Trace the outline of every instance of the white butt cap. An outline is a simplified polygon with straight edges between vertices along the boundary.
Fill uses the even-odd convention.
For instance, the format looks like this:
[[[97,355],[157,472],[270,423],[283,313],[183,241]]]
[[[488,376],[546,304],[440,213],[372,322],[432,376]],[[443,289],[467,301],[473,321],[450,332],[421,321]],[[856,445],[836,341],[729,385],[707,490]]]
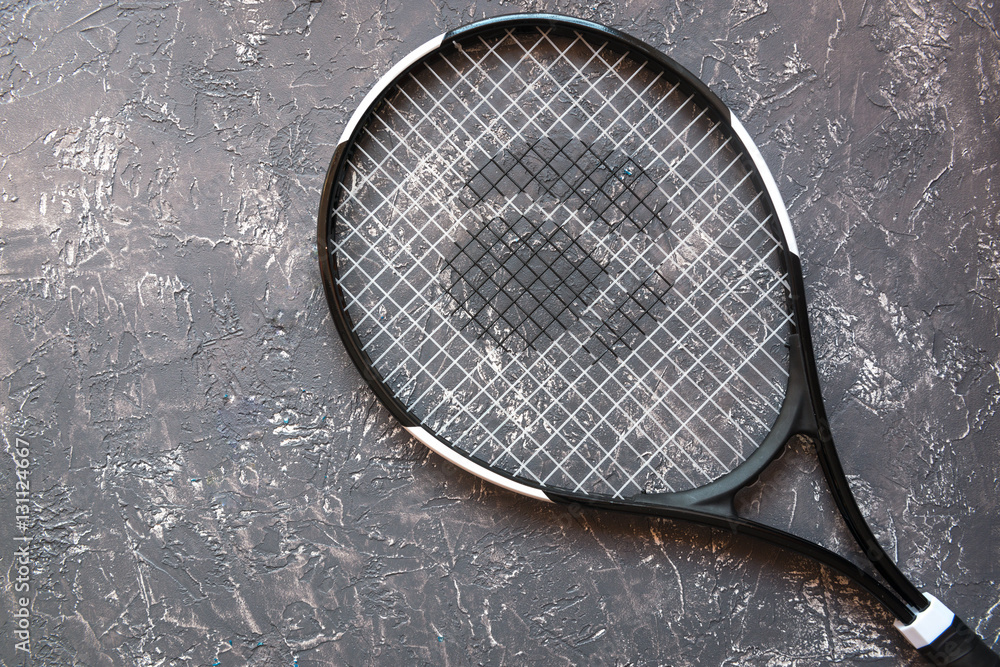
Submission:
[[[928,645],[940,636],[952,623],[955,617],[954,613],[939,600],[932,595],[924,593],[924,597],[930,602],[930,606],[918,614],[912,623],[905,625],[898,621],[893,624],[913,646],[918,649]]]

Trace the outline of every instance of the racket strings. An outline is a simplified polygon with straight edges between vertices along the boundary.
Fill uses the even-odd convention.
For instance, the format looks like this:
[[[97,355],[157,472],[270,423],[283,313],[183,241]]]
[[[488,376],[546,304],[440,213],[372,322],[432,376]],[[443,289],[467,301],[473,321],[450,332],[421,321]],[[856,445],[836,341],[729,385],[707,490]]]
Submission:
[[[736,156],[699,111],[645,62],[622,65],[627,58],[580,38],[555,42],[546,31],[466,48],[412,78],[365,129],[365,141],[358,143],[337,216],[353,222],[335,239],[336,252],[344,258],[341,281],[358,334],[378,369],[408,407],[456,446],[505,471],[545,485],[620,496],[642,491],[687,489],[718,477],[743,460],[769,426],[783,393],[785,363],[776,344],[788,322],[776,245]],[[593,147],[603,180],[568,208],[558,188],[588,181],[542,174],[524,148],[545,141],[577,151]],[[463,202],[488,166],[513,160],[523,169],[494,180],[481,200]],[[454,248],[474,238],[498,273],[465,281],[477,259]],[[547,205],[514,203],[533,180]],[[593,98],[558,107],[558,96],[579,89]],[[593,362],[603,352],[619,352],[617,369]],[[667,124],[669,138],[644,130],[647,121]],[[646,218],[663,230],[652,236],[635,231]],[[542,261],[547,255],[566,262],[558,273]],[[503,239],[522,222],[529,226],[516,238]],[[535,299],[545,287],[556,302]],[[466,297],[490,284],[474,304]],[[603,69],[597,75],[587,69],[597,60]],[[553,326],[552,335],[528,337]]]
[[[623,225],[630,227],[629,235],[646,234],[648,238],[638,240],[644,249],[655,243],[666,228],[654,230],[659,207],[648,196],[656,185],[630,158],[570,139],[560,144],[545,136],[528,145],[512,145],[472,175],[461,198],[466,206],[474,209],[487,199],[529,198],[530,206],[520,206],[516,216],[493,219],[456,244],[457,252],[445,261],[454,274],[452,294],[470,319],[466,329],[473,328],[477,335],[489,335],[498,345],[513,351],[511,337],[517,335],[523,344],[543,353],[542,342],[552,340],[583,313],[586,293],[607,283],[607,254],[595,252],[601,240],[590,228],[566,229],[530,211],[534,205],[555,208],[568,199],[594,227],[606,227],[602,234],[621,233]],[[627,348],[642,330],[652,327],[649,316],[671,285],[652,267],[630,285],[585,347],[598,359],[622,344]]]

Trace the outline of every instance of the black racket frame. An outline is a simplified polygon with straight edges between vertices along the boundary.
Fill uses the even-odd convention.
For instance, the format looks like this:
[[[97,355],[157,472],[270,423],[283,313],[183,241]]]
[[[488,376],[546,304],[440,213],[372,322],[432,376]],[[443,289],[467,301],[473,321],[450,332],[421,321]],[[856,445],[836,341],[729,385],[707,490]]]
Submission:
[[[790,251],[782,226],[772,223],[772,231],[780,241],[790,292],[789,306],[793,319],[788,339],[789,375],[786,396],[773,428],[760,446],[738,467],[710,484],[683,492],[637,495],[623,500],[608,496],[559,494],[538,486],[550,499],[558,503],[596,507],[688,521],[758,538],[808,557],[850,578],[882,603],[901,623],[910,624],[930,603],[902,573],[875,538],[853,496],[833,442],[822,398],[811,338],[801,264],[798,255]],[[754,483],[765,468],[781,454],[788,441],[799,434],[813,441],[827,483],[847,526],[882,580],[840,555],[789,532],[737,516],[733,501],[738,492]],[[336,147],[324,186],[318,220],[318,253],[325,292],[334,321],[348,354],[375,395],[404,427],[423,425],[389,390],[357,338],[338,280],[337,258],[332,253],[340,188],[355,140],[394,85],[424,61],[426,55],[401,72],[384,87],[355,126],[352,135]],[[584,20],[549,14],[518,14],[487,19],[444,34],[440,50],[470,38],[487,37],[517,28],[548,27],[559,32],[577,32],[608,40],[653,62],[672,75],[718,121],[731,128],[731,111],[707,86],[676,61],[627,34]],[[752,174],[772,221],[776,221],[775,207],[758,172],[767,166],[755,164],[736,132],[731,132],[746,167]],[[489,463],[456,451],[489,470]],[[495,473],[515,479],[501,470],[490,469]],[[526,479],[516,479],[517,483],[531,485]],[[449,445],[441,435],[434,436]]]

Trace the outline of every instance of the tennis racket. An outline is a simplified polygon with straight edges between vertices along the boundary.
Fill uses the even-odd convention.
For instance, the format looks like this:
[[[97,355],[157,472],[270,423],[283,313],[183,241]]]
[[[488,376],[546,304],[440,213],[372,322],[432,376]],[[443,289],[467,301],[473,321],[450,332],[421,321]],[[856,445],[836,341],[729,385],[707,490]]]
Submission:
[[[914,587],[879,546],[851,493],[829,431],[813,353],[798,251],[778,188],[745,128],[705,84],[665,55],[632,37],[593,23],[561,16],[528,14],[488,19],[447,33],[419,47],[384,75],[350,118],[334,154],[323,191],[318,232],[320,266],[331,313],[348,352],[374,393],[415,438],[452,463],[494,484],[542,501],[585,505],[687,520],[754,536],[813,558],[854,580],[891,611],[902,634],[936,665],[1000,665],[988,646],[940,601]],[[733,501],[799,433],[811,439],[839,510],[875,574],[808,540],[737,515]]]

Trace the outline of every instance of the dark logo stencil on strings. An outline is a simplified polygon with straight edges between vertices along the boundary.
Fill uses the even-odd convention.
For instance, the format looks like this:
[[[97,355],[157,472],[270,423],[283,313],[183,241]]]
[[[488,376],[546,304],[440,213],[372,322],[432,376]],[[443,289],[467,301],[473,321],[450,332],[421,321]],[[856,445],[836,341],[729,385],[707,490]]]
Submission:
[[[469,210],[467,227],[456,240],[455,253],[446,259],[445,278],[462,328],[478,339],[487,338],[514,355],[528,348],[541,352],[579,321],[585,322],[585,347],[596,360],[609,353],[618,356],[633,349],[640,337],[650,332],[665,309],[664,298],[673,284],[662,269],[667,227],[659,215],[669,199],[637,162],[606,142],[588,145],[574,138],[559,143],[547,137],[531,142],[519,140],[494,156],[470,178],[458,197]]]

